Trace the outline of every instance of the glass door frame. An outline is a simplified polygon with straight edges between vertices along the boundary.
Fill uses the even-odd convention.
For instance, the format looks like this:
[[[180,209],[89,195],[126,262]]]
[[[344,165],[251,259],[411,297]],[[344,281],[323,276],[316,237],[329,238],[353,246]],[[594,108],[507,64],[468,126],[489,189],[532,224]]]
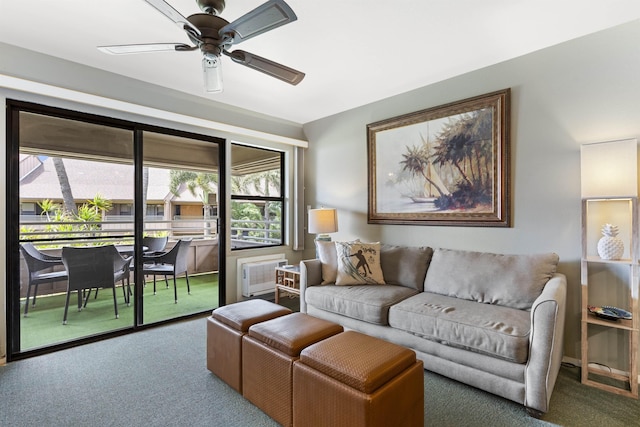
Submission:
[[[201,316],[205,312],[191,314],[151,324],[143,324],[142,264],[136,261],[134,272],[134,322],[129,327],[101,334],[31,350],[20,351],[20,325],[21,319],[20,292],[16,284],[20,279],[20,192],[19,188],[20,112],[26,112],[119,128],[132,131],[133,135],[134,195],[134,238],[136,259],[142,259],[142,241],[144,228],[142,186],[143,164],[143,132],[147,131],[188,138],[218,144],[218,166],[219,215],[217,227],[218,239],[218,306],[224,305],[226,298],[226,214],[227,207],[226,180],[226,153],[229,142],[221,138],[135,122],[23,101],[7,99],[6,104],[7,127],[6,142],[6,197],[7,201],[6,224],[6,246],[7,284],[6,300],[7,362],[47,353],[125,334],[191,317]]]

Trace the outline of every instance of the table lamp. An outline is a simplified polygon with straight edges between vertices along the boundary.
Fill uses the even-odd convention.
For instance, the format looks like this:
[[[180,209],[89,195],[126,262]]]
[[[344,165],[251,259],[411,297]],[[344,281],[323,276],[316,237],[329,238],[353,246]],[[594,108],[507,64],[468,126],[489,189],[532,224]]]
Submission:
[[[317,234],[315,241],[331,241],[331,238],[328,233],[333,233],[338,231],[337,218],[337,210],[330,208],[319,208],[317,209],[310,209],[308,212],[308,232],[312,234]]]

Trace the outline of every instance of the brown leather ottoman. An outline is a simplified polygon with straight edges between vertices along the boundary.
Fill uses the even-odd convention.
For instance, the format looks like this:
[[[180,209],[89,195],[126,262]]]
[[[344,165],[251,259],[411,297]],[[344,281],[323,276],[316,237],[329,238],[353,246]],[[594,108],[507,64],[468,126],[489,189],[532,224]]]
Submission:
[[[249,328],[248,334],[243,337],[243,359],[242,370],[243,396],[284,427],[291,426],[292,420],[292,376],[293,362],[298,359],[301,350],[312,344],[339,333],[343,331],[342,326],[325,320],[316,318],[302,313],[294,313],[287,316],[277,318],[254,325]]]
[[[227,305],[214,310],[207,321],[207,368],[237,391],[242,394],[242,336],[246,334],[250,326],[257,323],[292,313],[291,309],[260,299],[255,299]]]
[[[305,348],[293,368],[293,425],[302,427],[319,426],[379,427],[396,426],[424,426],[424,377],[422,361],[418,360],[412,350],[353,331],[347,331]]]

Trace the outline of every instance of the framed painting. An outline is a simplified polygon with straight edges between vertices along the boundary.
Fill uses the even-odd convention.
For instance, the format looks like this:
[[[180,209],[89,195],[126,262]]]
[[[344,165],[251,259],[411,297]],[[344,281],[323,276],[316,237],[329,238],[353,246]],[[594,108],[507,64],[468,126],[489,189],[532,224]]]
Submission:
[[[367,125],[368,163],[368,223],[387,224],[510,227],[510,193],[509,188],[510,154],[510,88],[499,91],[388,119]]]

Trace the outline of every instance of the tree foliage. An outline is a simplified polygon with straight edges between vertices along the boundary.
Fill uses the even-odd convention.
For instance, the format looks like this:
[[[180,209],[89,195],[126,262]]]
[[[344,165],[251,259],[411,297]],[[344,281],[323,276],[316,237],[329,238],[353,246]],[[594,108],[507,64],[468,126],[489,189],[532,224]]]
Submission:
[[[87,204],[93,208],[95,212],[96,216],[100,218],[99,220],[104,221],[107,211],[111,210],[113,205],[111,201],[103,197],[101,194],[97,193],[92,200],[87,200]]]
[[[218,180],[217,174],[211,173],[186,171],[182,170],[170,170],[170,188],[171,193],[178,197],[180,186],[184,184],[192,195],[199,198],[203,205],[208,205],[208,195],[215,192],[214,186]]]
[[[248,202],[237,202],[232,202],[231,218],[235,221],[256,221],[254,222],[237,222],[234,226],[242,230],[236,231],[246,237],[252,237],[261,238],[265,236],[265,232],[269,229],[268,236],[274,238],[280,238],[281,234],[280,221],[282,214],[282,203],[267,201],[263,204],[259,204]],[[280,189],[281,181],[281,175],[279,170],[269,170],[261,172],[232,176],[231,180],[232,194],[270,197],[273,189]]]

